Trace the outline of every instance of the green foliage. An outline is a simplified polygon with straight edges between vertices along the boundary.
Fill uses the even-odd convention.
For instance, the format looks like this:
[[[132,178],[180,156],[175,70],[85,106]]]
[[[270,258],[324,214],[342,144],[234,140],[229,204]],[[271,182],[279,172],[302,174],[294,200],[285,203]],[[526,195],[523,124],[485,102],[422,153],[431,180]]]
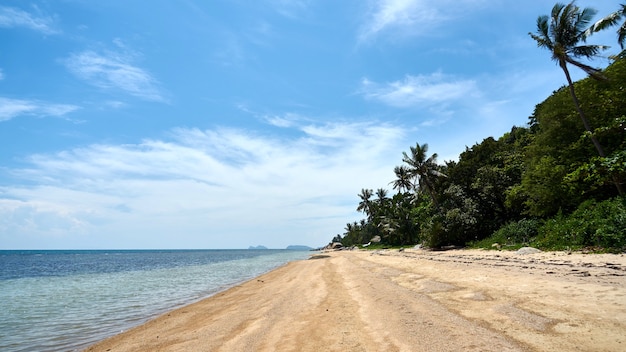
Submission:
[[[493,244],[498,244],[499,246],[513,249],[528,245],[538,234],[538,231],[542,223],[540,220],[534,219],[522,219],[518,221],[510,222],[493,233],[493,235],[481,241],[472,244],[473,247],[491,249]]]
[[[463,244],[476,233],[479,226],[479,220],[481,215],[479,211],[479,206],[473,197],[468,197],[459,185],[451,184],[444,193],[446,197],[446,201],[442,207],[440,222],[441,232],[437,234],[440,238],[434,238],[435,233],[431,233],[431,242],[438,246]]]
[[[586,131],[567,88],[560,89],[538,105],[530,118],[528,127],[515,127],[498,139],[488,138],[461,153],[458,160],[436,165],[436,154],[428,157],[426,144],[418,144],[403,155],[404,165],[394,169],[397,180],[390,182],[398,193],[389,197],[386,190],[362,189],[357,209],[365,214],[365,219],[347,225],[345,234],[339,237],[344,246],[367,244],[374,236],[381,236],[381,246],[400,246],[420,243],[433,248],[471,243],[476,246],[489,247],[495,243],[511,248],[527,245],[548,249],[580,248],[589,246],[620,250],[626,247],[626,220],[624,199],[619,197],[616,185],[626,181],[626,69],[626,59],[622,55],[602,73],[609,80],[600,82],[586,78],[574,84],[582,107],[593,129]],[[603,145],[606,156],[600,156],[591,140],[592,136]]]
[[[561,209],[568,211],[574,206],[575,202],[569,194],[569,189],[564,183],[564,178],[567,173],[566,167],[558,162],[554,157],[548,156],[543,156],[529,165],[526,173],[524,174],[522,184],[527,194],[528,198],[526,202],[527,212],[530,216],[545,217],[550,216],[557,213]]]
[[[588,247],[595,247],[621,249],[626,248],[626,200],[621,197],[600,202],[589,200],[582,203],[575,212],[567,216],[560,214],[553,218],[546,221],[540,229],[535,243],[538,247],[546,249],[558,249]]]
[[[521,185],[512,196],[511,201],[525,199],[526,213],[533,216],[546,217],[554,216],[560,209],[566,213],[573,211],[585,199],[607,199],[618,195],[615,185],[615,181],[623,183],[625,178],[623,153],[626,148],[626,133],[624,117],[626,113],[626,84],[626,60],[619,59],[607,68],[604,73],[608,80],[601,82],[587,78],[574,84],[581,101],[581,108],[585,111],[590,123],[594,128],[594,133],[586,132],[566,89],[559,89],[543,102],[538,104],[531,119],[533,134],[533,140],[526,150],[524,159],[525,169]],[[606,157],[600,157],[589,139],[592,133],[604,148]]]
[[[438,248],[449,243],[447,233],[444,228],[442,220],[440,216],[436,215],[429,219],[424,223],[422,228],[423,244],[428,247],[434,248]]]

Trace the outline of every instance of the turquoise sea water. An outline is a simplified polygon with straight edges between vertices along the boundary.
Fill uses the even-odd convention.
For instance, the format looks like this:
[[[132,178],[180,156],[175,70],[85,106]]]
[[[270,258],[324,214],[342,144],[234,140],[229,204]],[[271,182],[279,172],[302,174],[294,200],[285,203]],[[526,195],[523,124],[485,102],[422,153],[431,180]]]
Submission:
[[[109,251],[0,251],[0,351],[75,351],[141,323],[161,313],[211,295],[231,286],[269,271],[290,261],[308,258],[309,252],[280,250],[143,250],[133,251],[113,250]]]

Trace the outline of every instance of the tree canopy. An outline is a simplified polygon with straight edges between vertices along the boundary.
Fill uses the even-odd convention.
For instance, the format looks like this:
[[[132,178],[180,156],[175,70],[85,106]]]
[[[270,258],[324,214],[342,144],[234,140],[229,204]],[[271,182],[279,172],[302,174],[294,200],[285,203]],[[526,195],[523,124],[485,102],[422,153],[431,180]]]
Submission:
[[[600,48],[584,44],[586,37],[600,28],[598,23],[589,25],[595,10],[579,9],[573,2],[567,5],[556,4],[550,16],[540,16],[537,22],[537,34],[531,34],[540,47],[548,48],[565,73],[569,63],[593,75],[559,89],[537,105],[526,126],[516,126],[499,138],[487,137],[483,141],[465,149],[456,160],[437,164],[437,153],[428,154],[428,145],[417,143],[399,157],[403,164],[394,168],[395,179],[388,183],[398,192],[391,196],[385,189],[360,191],[358,209],[367,215],[359,222],[348,223],[344,233],[335,237],[346,246],[368,243],[374,236],[380,236],[382,245],[412,245],[420,243],[434,248],[450,245],[489,245],[494,242],[511,247],[529,245],[551,249],[591,247],[622,251],[626,249],[626,199],[620,190],[626,179],[626,62],[624,52],[613,59],[613,63],[603,70],[591,69],[575,59],[581,56],[594,56]],[[597,145],[603,146],[601,154]]]

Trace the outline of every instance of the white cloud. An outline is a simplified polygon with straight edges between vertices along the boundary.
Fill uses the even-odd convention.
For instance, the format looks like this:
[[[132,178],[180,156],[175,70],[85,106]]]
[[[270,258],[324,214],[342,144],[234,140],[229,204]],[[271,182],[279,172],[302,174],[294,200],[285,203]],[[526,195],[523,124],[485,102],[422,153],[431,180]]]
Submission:
[[[366,98],[380,101],[388,105],[401,108],[427,106],[434,104],[449,103],[480,94],[475,80],[460,79],[437,72],[429,75],[421,75],[415,76],[407,75],[403,80],[382,84],[363,79],[361,83],[361,93]]]
[[[273,126],[281,128],[290,128],[298,125],[308,120],[307,118],[298,114],[290,113],[282,115],[266,115],[261,118],[267,123]],[[251,113],[251,111],[247,111]]]
[[[2,69],[0,69],[0,80],[2,80],[6,77],[5,76]]]
[[[0,188],[0,199],[4,198],[4,212],[10,207],[29,210],[22,218],[14,214],[10,226],[26,228],[41,214],[49,223],[56,213],[60,225],[68,229],[68,237],[74,232],[100,241],[99,246],[125,246],[124,239],[108,243],[107,234],[133,231],[133,237],[144,242],[140,245],[149,248],[152,237],[161,237],[158,245],[168,247],[245,247],[256,242],[279,247],[292,243],[320,245],[342,230],[345,223],[355,217],[357,194],[362,187],[386,187],[393,179],[393,166],[401,162],[401,150],[411,144],[406,141],[404,128],[384,124],[364,123],[298,124],[294,122],[295,137],[281,137],[237,129],[200,130],[196,129],[177,129],[172,131],[170,140],[148,140],[132,145],[95,145],[48,155],[34,155],[28,160],[31,168],[11,171],[15,177],[39,185],[34,187],[20,186]],[[195,235],[195,240],[182,243],[179,234]]]
[[[440,0],[435,2],[427,0],[372,0],[370,3],[370,11],[366,14],[364,22],[360,29],[359,38],[360,41],[366,41],[388,31],[406,36],[411,36],[430,33],[440,25],[455,18],[457,15],[473,9],[478,5],[485,2],[485,0]]]
[[[40,15],[27,12],[18,8],[4,6],[0,6],[0,27],[11,28],[18,27],[22,27],[37,31],[46,34],[54,34],[58,32],[54,27],[54,19],[48,16]]]
[[[6,121],[19,116],[26,115],[41,117],[48,116],[62,116],[79,109],[80,107],[74,105],[64,104],[56,104],[32,100],[13,99],[0,97],[0,121]]]
[[[71,209],[65,206],[45,201],[33,200],[35,201],[24,201],[12,199],[4,199],[0,198],[0,212],[3,216],[0,219],[0,233],[45,234],[46,237],[58,237],[67,232],[84,232],[88,226],[79,216],[84,212],[77,208]],[[38,191],[48,191],[51,189],[42,188]],[[64,196],[70,196],[70,193],[65,193]]]
[[[88,50],[82,52],[73,54],[68,58],[64,62],[67,68],[79,78],[84,80],[90,84],[103,89],[108,89],[119,90],[139,98],[152,101],[166,101],[157,81],[150,73],[143,69],[132,64],[132,56],[121,53],[109,51],[102,53]]]
[[[376,35],[382,31],[390,28],[407,27],[412,27],[418,24],[423,25],[437,21],[441,16],[438,10],[424,1],[418,0],[379,0],[374,6],[374,11],[369,14],[367,23],[363,27],[361,31],[361,39],[366,39]]]

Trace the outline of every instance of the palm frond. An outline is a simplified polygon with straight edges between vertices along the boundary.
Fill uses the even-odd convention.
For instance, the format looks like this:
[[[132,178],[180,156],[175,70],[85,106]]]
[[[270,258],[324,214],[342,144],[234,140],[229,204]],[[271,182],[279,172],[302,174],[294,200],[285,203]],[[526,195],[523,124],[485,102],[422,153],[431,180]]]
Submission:
[[[533,39],[537,42],[537,46],[543,48],[545,48],[549,50],[552,50],[553,46],[553,44],[549,38],[541,36],[541,37],[531,33],[528,33],[531,37]]]
[[[598,32],[619,24],[619,21],[626,17],[626,4],[622,4],[620,9],[614,12],[599,20],[590,27],[585,32],[585,36],[588,36],[596,32]],[[623,50],[624,48],[624,42],[626,39],[626,22],[623,22],[617,31],[618,37],[618,42]]]
[[[591,8],[585,8],[576,15],[576,19],[574,23],[574,27],[576,31],[580,40],[586,41],[587,37],[587,33],[589,24],[594,16],[596,15],[597,11]]]
[[[599,69],[594,68],[579,61],[575,60],[568,56],[566,58],[565,56],[565,61],[581,69],[586,73],[593,78],[597,80],[604,81],[608,80],[607,79],[603,74],[601,70]]]
[[[609,46],[597,45],[584,45],[582,46],[577,46],[570,49],[570,54],[574,57],[582,57],[591,58],[597,55],[600,51],[605,50],[609,48]]]
[[[616,25],[623,15],[621,11],[617,11],[597,21],[596,23],[589,27],[587,35],[591,35],[593,33],[601,31],[613,26]]]
[[[437,170],[430,170],[430,172],[429,173],[435,176],[440,177],[446,178],[449,177],[445,174]]]
[[[546,15],[542,15],[544,16],[539,16],[537,20],[537,33],[538,33],[544,38],[549,38],[549,17]]]
[[[568,38],[569,34],[568,32],[570,19],[567,14],[572,4],[566,6],[560,3],[558,3],[553,7],[550,19],[549,32],[549,37],[552,38],[555,43],[562,43],[564,38]]]
[[[619,42],[621,48],[624,49],[624,43],[626,40],[626,20],[625,20],[617,31],[618,37],[618,44]],[[621,13],[621,18],[626,18],[626,4],[621,4],[621,9],[617,12]]]

